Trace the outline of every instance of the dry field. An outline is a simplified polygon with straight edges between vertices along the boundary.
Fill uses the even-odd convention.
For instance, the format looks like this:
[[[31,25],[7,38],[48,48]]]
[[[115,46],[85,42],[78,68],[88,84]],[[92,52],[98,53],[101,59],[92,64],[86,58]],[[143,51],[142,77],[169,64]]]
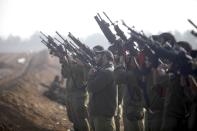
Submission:
[[[66,131],[71,125],[67,119],[66,110],[64,106],[57,103],[48,99],[48,98],[42,94],[49,89],[43,85],[50,85],[50,84],[54,78],[54,76],[60,72],[60,67],[56,58],[51,58],[45,50],[41,52],[28,54],[27,53],[15,54],[0,54],[0,130],[21,131]]]

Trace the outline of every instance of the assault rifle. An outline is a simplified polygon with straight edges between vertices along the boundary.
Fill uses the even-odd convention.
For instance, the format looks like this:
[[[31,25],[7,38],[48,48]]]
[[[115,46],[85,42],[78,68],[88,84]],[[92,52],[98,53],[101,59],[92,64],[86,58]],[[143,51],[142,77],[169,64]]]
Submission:
[[[86,55],[90,56],[92,59],[95,55],[94,52],[87,46],[84,44],[72,34],[69,32],[68,36],[78,47],[86,53]]]
[[[114,44],[116,40],[116,37],[112,32],[109,27],[110,26],[109,23],[108,23],[103,19],[101,17],[99,13],[98,12],[96,16],[94,16],[94,17],[97,23],[105,36],[110,43],[110,44]]]
[[[130,27],[122,20],[122,24],[130,31],[130,41],[131,39],[137,42],[139,40],[143,40],[145,42],[151,42],[151,39],[148,38],[144,33],[145,32],[140,31],[142,32],[138,32],[133,29]]]
[[[57,34],[64,42],[60,44],[64,45],[65,49],[66,49],[70,52],[76,57],[84,64],[89,67],[95,65],[95,62],[93,57],[88,56],[85,52],[85,51],[82,50],[82,48],[77,47],[76,44],[63,38],[62,35],[61,35],[56,31]]]
[[[115,32],[116,30],[116,35],[117,35],[124,41],[128,40],[127,39],[127,38],[124,33],[120,28],[118,24],[113,23],[106,13],[104,11],[103,13],[109,21],[111,24],[112,25],[113,25]]]
[[[193,27],[197,29],[197,25],[195,25],[189,18],[188,21]],[[197,32],[193,30],[192,29],[191,34],[194,35],[196,38],[197,36]]]
[[[173,64],[173,70],[170,70],[174,73],[179,73],[185,75],[192,74],[192,68],[191,63],[192,57],[190,56],[186,53],[180,48],[174,49],[175,48],[167,49],[161,46],[162,44],[156,41],[152,40],[145,36],[133,30],[132,29],[131,38],[129,39],[131,42],[136,41],[140,47],[148,52],[146,55],[148,54],[148,57],[150,57],[152,62],[155,67],[160,63],[157,63],[161,61],[157,61],[161,59],[166,59],[172,62]],[[130,44],[129,42],[128,44]]]
[[[120,43],[122,46],[121,42],[119,42],[117,41],[115,36],[111,31],[109,28],[109,24],[104,21],[100,16],[99,14],[99,18],[102,20],[100,22],[96,16],[98,25],[99,23],[99,25],[101,29],[105,35],[108,40],[109,40],[111,44],[112,44],[114,45],[110,47],[113,48],[117,48],[114,50],[122,50],[121,53],[122,51],[125,53],[123,54],[127,54],[124,52],[125,50],[127,45],[128,45],[130,53],[131,54],[133,54],[134,51],[136,56],[137,49],[135,48],[133,42],[135,41],[130,41],[131,39],[130,40],[126,38],[126,37],[123,32],[119,27],[119,26],[114,24],[109,18],[106,14],[106,13],[103,12],[104,14],[108,19],[114,27],[115,30],[118,36],[123,40],[125,44],[124,43],[123,48],[119,49],[120,46],[121,48]],[[148,111],[150,106],[149,99],[149,98],[147,94],[146,84],[142,84],[139,86],[144,85],[142,86],[144,98],[146,102],[147,108]],[[134,35],[137,36],[139,36],[139,34]]]
[[[60,45],[59,46],[49,34],[48,36],[44,34],[44,33],[40,31],[40,33],[48,40],[46,40],[40,36],[41,40],[42,43],[46,46],[48,46],[46,47],[50,50],[50,54],[51,54],[58,57],[62,57],[66,55],[67,55],[67,53],[65,49]]]

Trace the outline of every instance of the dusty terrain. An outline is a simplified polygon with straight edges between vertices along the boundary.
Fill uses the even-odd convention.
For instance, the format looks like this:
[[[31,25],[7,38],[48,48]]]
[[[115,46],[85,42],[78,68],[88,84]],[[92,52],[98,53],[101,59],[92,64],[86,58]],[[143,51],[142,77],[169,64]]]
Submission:
[[[46,50],[41,52],[28,54],[27,53],[13,54],[0,54],[0,130],[27,131],[66,131],[71,125],[67,119],[66,110],[64,106],[56,102],[52,101],[42,94],[49,89],[44,85],[50,85],[55,75],[59,74],[60,70],[60,66],[56,58],[51,58]]]

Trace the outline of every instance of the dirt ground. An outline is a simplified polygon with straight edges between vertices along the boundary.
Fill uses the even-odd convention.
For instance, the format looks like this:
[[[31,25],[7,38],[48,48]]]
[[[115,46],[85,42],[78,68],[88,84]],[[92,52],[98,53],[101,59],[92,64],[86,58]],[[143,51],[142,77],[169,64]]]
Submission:
[[[21,131],[65,131],[72,126],[68,120],[65,106],[61,105],[56,102],[52,101],[42,94],[47,90],[47,87],[42,85],[50,85],[55,75],[59,74],[60,70],[60,66],[58,61],[56,58],[49,56],[47,51],[41,51],[43,52],[32,53],[10,54],[0,54],[0,130]]]

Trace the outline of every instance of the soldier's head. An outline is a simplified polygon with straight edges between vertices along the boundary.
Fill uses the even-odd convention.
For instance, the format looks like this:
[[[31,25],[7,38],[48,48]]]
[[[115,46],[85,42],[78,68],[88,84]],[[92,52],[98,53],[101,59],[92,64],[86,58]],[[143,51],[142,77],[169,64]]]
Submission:
[[[124,55],[124,51],[123,47],[124,49],[123,44],[119,43],[116,43],[108,47],[108,51],[109,50],[113,53],[114,57],[114,60],[115,64],[120,64],[121,60],[121,57],[125,56]]]
[[[171,33],[165,32],[166,33],[162,33],[159,35],[154,35],[152,36],[153,40],[155,40],[159,42],[160,42],[161,45],[168,48],[173,48],[176,43],[176,39],[175,38]]]
[[[178,44],[177,45],[183,48],[186,52],[190,54],[192,50],[192,48],[190,44],[188,42],[184,41],[180,41],[176,43]]]
[[[102,46],[98,45],[97,45],[93,47],[93,51],[96,53],[99,51],[103,51],[104,49]]]
[[[114,62],[114,57],[111,51],[107,50],[102,50],[104,51],[97,52],[96,59],[96,63],[99,65],[106,65],[107,63]]]
[[[59,81],[60,78],[59,75],[56,75],[54,79],[54,81]]]
[[[97,45],[93,47],[93,50],[96,56],[94,57],[96,58],[94,58],[97,64],[100,65],[102,64],[102,59],[101,61],[102,55],[102,51],[104,51],[104,48],[102,46],[98,45]]]

